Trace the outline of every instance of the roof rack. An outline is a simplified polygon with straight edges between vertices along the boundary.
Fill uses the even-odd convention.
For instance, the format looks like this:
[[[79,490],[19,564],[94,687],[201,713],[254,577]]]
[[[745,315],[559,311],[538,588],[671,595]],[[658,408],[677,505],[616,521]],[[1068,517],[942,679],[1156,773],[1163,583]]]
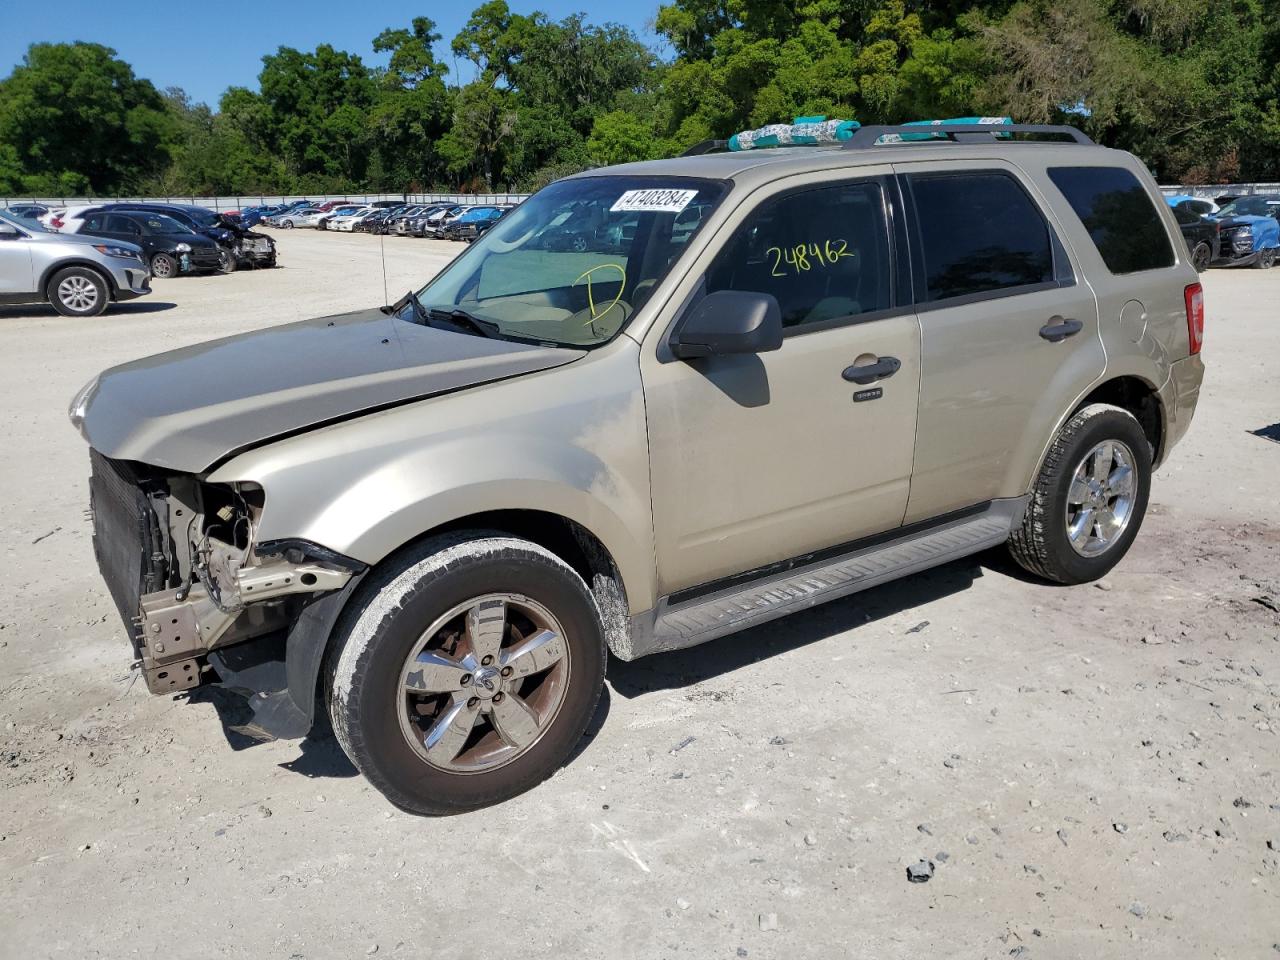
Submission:
[[[842,149],[863,149],[875,146],[881,137],[892,133],[904,138],[901,142],[920,143],[944,137],[950,142],[963,143],[988,143],[993,139],[1001,139],[1008,134],[1030,134],[1053,135],[1070,138],[1075,144],[1090,145],[1094,143],[1084,132],[1074,127],[1065,125],[1031,124],[945,124],[921,125],[883,125],[863,126],[854,131],[853,136],[842,144]]]
[[[682,157],[688,157],[701,155],[709,153],[721,151],[727,149],[728,140],[724,139],[706,139],[695,144],[681,154]]]

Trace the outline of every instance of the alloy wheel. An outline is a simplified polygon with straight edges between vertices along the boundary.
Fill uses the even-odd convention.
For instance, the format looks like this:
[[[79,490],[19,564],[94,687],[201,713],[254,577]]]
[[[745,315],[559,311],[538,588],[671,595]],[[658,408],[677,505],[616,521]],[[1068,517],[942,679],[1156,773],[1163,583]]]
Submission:
[[[418,639],[401,672],[398,715],[402,732],[413,750],[429,765],[455,774],[485,773],[507,764],[531,749],[552,725],[564,701],[571,670],[569,648],[559,623],[545,607],[528,597],[510,593],[492,593],[456,606],[435,621]]]
[[[1122,537],[1132,517],[1137,487],[1133,453],[1127,445],[1117,440],[1105,440],[1094,446],[1077,465],[1068,493],[1065,517],[1069,541],[1076,552],[1085,557],[1096,557],[1107,551]]]
[[[81,276],[70,276],[60,282],[57,289],[57,294],[61,303],[69,309],[78,312],[86,312],[93,309],[97,305],[99,298],[99,292],[97,286],[88,278]]]

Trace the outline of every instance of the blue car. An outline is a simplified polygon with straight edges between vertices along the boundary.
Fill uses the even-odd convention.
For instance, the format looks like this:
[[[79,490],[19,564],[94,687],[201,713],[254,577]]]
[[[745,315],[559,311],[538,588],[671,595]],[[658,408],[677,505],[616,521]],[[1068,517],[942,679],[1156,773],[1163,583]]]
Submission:
[[[476,239],[495,224],[506,212],[503,208],[488,206],[470,208],[442,230],[442,238],[453,240],[470,241]]]
[[[1273,266],[1280,257],[1280,195],[1251,195],[1237,198],[1223,206],[1216,215],[1220,230],[1221,246],[1219,255],[1213,262],[1215,266],[1253,266],[1264,270]]]

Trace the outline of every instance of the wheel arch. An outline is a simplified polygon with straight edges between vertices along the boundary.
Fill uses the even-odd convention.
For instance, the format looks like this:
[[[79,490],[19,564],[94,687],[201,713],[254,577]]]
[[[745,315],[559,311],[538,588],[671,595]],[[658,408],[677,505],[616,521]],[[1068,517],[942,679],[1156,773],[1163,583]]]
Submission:
[[[483,511],[458,517],[415,535],[353,579],[341,592],[326,595],[304,610],[288,631],[285,651],[288,694],[298,712],[290,733],[301,735],[312,728],[324,691],[326,665],[335,648],[335,637],[353,596],[358,596],[360,583],[378,570],[394,564],[425,542],[442,534],[476,531],[480,535],[496,533],[520,538],[539,545],[561,559],[582,577],[597,602],[609,648],[615,651],[629,648],[630,620],[626,588],[614,557],[599,537],[576,520],[548,511],[533,509],[500,509]]]
[[[1111,376],[1093,385],[1064,412],[1044,439],[1043,446],[1032,473],[1025,479],[1025,492],[1031,490],[1041,472],[1054,440],[1066,424],[1084,407],[1096,403],[1106,403],[1128,411],[1137,419],[1151,446],[1153,470],[1162,461],[1165,453],[1165,439],[1167,416],[1158,388],[1146,377],[1135,373],[1124,373]]]
[[[50,287],[55,276],[63,270],[72,267],[80,267],[90,269],[102,278],[106,284],[110,298],[115,299],[119,292],[119,288],[108,270],[91,260],[83,258],[72,258],[65,260],[60,260],[45,268],[37,288],[46,301],[52,300]]]

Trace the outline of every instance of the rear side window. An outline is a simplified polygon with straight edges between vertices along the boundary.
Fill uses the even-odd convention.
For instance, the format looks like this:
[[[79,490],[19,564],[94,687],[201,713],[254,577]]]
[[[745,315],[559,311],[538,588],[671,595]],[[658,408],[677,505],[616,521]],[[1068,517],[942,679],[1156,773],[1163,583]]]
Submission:
[[[1163,223],[1152,200],[1132,172],[1121,167],[1059,167],[1048,169],[1049,177],[1062,193],[1089,233],[1108,270],[1114,274],[1124,274],[1173,266],[1174,253]]]
[[[930,302],[1054,282],[1053,256],[1048,224],[1025,191],[1012,177],[996,171],[939,175],[908,175],[921,240],[924,281],[923,300]]]

